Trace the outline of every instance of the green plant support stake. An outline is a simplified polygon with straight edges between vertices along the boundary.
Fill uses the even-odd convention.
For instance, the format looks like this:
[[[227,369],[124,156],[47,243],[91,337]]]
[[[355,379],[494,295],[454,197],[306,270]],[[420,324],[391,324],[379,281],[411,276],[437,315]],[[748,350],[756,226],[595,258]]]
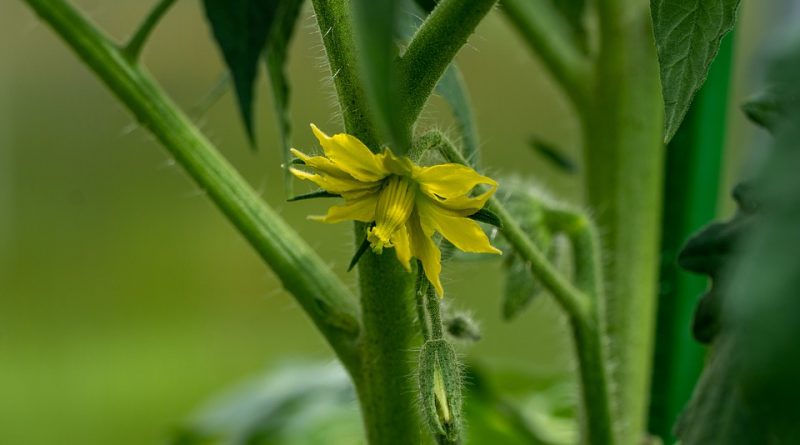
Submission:
[[[706,279],[680,270],[676,263],[677,252],[689,236],[716,216],[727,109],[734,36],[732,32],[723,40],[718,54],[710,69],[707,80],[695,99],[685,120],[668,147],[665,177],[660,279],[656,342],[651,393],[649,431],[662,438],[665,443],[675,443],[672,430],[678,416],[689,399],[703,366],[705,349],[692,338],[691,325],[697,300],[707,286]]]

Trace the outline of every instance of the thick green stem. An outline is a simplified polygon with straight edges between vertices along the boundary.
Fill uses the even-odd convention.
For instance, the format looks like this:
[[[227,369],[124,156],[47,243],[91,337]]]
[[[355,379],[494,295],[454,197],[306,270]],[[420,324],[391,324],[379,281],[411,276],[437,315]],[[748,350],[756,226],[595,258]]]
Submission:
[[[347,288],[315,253],[281,217],[260,199],[258,195],[177,107],[145,73],[131,63],[120,50],[74,9],[62,0],[25,0],[29,5],[46,21],[111,90],[142,124],[153,133],[199,185],[277,274],[286,289],[292,293],[330,343],[350,372],[356,372],[360,364],[356,358],[355,340],[359,330],[356,304]]]
[[[497,0],[441,0],[416,32],[399,62],[398,70],[401,81],[406,90],[404,96],[404,112],[408,125],[413,125],[432,91],[460,48],[464,45],[479,23],[495,4]]]
[[[363,331],[359,341],[362,360],[362,372],[354,378],[358,392],[367,436],[370,444],[414,444],[422,442],[420,415],[417,405],[412,353],[416,345],[418,331],[414,322],[414,275],[405,271],[391,251],[378,256],[369,250],[359,261],[359,282],[361,301]],[[349,3],[345,0],[312,0],[337,93],[346,129],[374,150],[380,148],[375,126],[370,123],[366,97],[358,69]],[[366,229],[363,224],[356,224],[356,243],[361,243]]]
[[[663,112],[658,62],[647,0],[600,0],[597,5],[600,18],[601,47],[596,66],[596,81],[590,106],[582,110],[585,144],[586,176],[585,183],[588,202],[595,213],[607,258],[604,269],[607,287],[605,315],[610,358],[614,366],[611,378],[615,385],[616,413],[620,422],[618,438],[621,445],[639,444],[645,434],[653,341],[660,216],[660,208],[664,151],[662,142]]]

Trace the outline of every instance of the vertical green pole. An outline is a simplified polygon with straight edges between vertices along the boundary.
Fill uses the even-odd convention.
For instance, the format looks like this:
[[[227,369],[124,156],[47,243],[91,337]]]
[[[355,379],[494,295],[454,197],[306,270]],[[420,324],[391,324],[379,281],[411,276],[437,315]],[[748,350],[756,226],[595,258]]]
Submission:
[[[706,279],[680,270],[676,263],[677,254],[688,237],[716,216],[723,148],[724,144],[733,44],[733,32],[723,39],[718,55],[711,67],[705,84],[698,94],[681,127],[668,147],[665,177],[659,301],[651,397],[649,429],[668,443],[674,443],[672,431],[675,421],[689,399],[703,366],[704,348],[691,338],[691,325],[696,301],[707,285]]]

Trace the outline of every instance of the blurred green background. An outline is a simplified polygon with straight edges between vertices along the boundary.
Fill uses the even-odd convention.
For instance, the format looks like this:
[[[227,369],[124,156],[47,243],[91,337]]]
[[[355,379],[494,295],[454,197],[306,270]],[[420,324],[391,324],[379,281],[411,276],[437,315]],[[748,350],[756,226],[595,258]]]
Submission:
[[[89,72],[20,1],[0,0],[0,444],[157,444],[207,397],[252,374],[294,358],[330,361],[333,356],[299,308],[279,286],[277,280],[202,193]],[[305,215],[322,211],[324,203],[285,203],[270,97],[262,76],[257,97],[258,153],[250,151],[230,92],[203,114],[196,109],[224,72],[218,51],[211,40],[198,0],[183,0],[176,5],[156,31],[145,52],[145,65],[250,181],[350,284],[355,276],[344,272],[352,250],[349,224],[329,226],[307,221]],[[580,201],[580,177],[562,174],[527,148],[526,142],[533,134],[576,156],[580,139],[569,108],[539,65],[498,13],[492,13],[458,58],[473,100],[482,139],[484,164],[492,175],[527,175],[570,200]],[[453,264],[442,275],[451,305],[472,310],[482,323],[484,339],[464,352],[495,367],[515,367],[550,377],[571,372],[567,332],[551,300],[538,299],[533,309],[509,325],[500,320],[501,275],[498,261]],[[295,146],[309,150],[315,145],[306,124],[313,121],[328,132],[341,130],[316,26],[307,8],[292,47],[290,66]],[[770,2],[745,1],[739,30],[732,102],[736,107],[748,91],[752,60]],[[84,0],[74,2],[113,37],[127,38],[153,2]],[[729,146],[724,191],[736,176],[751,129],[739,112],[729,110]],[[424,115],[422,127],[453,128],[449,114],[440,101],[435,99]]]

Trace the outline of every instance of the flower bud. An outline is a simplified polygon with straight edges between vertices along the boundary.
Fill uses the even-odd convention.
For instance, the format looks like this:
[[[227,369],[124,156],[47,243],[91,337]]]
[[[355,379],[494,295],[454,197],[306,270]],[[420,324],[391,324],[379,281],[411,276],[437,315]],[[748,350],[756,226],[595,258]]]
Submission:
[[[457,441],[461,432],[461,409],[462,405],[460,368],[455,351],[451,345],[444,340],[430,340],[423,344],[420,352],[419,375],[419,386],[423,415],[433,433],[442,436],[451,442]]]

